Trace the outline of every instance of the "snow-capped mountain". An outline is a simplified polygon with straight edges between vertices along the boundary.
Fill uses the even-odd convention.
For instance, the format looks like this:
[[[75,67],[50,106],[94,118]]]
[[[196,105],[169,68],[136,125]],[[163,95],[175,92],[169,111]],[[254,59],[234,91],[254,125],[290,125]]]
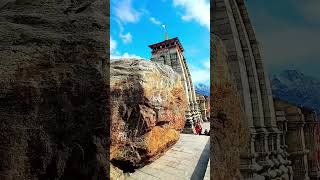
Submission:
[[[300,72],[296,70],[286,70],[274,76],[271,78],[272,92],[274,97],[287,101],[287,102],[295,104],[299,106],[311,108],[317,111],[318,114],[320,114],[320,80],[310,76],[307,76]]]
[[[195,91],[197,94],[201,94],[206,96],[210,96],[210,86],[204,85],[206,84],[198,83],[200,84],[195,84]]]

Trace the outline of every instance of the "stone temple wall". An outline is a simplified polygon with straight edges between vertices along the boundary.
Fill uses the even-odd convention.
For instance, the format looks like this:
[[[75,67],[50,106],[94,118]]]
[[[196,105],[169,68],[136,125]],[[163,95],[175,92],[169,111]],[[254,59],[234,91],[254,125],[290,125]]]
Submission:
[[[180,43],[178,39],[177,38],[173,38],[159,43],[166,44],[162,46],[158,46],[159,48],[155,51],[153,51],[151,61],[165,64],[171,67],[175,71],[179,74],[180,74],[185,88],[185,92],[189,102],[189,108],[186,112],[186,126],[184,130],[185,133],[193,133],[193,124],[196,120],[200,120],[202,119],[200,110],[199,109],[199,105],[197,102],[195,90],[192,80],[190,72],[184,56],[181,50],[175,46],[171,46],[171,43]]]
[[[214,0],[212,3],[212,9],[211,27],[212,33],[217,34],[222,40],[227,49],[228,59],[228,64],[236,82],[246,116],[246,121],[250,130],[249,151],[241,155],[241,174],[246,179],[316,179],[320,177],[319,165],[315,158],[316,150],[315,130],[316,124],[316,114],[312,110],[296,106],[280,100],[273,100],[270,86],[270,82],[262,60],[261,51],[254,32],[245,4],[243,0]]]
[[[316,118],[316,114],[314,111],[303,108],[296,106],[284,101],[276,99],[274,102],[276,113],[277,123],[279,128],[283,132],[283,136],[281,141],[281,145],[286,149],[288,155],[287,159],[290,166],[292,166],[293,175],[294,179],[317,179],[320,177],[320,173],[318,163],[316,159],[316,149],[315,130],[317,122]]]
[[[245,178],[264,178],[268,179],[283,178],[289,178],[288,169],[283,161],[282,154],[283,150],[280,146],[280,138],[281,134],[276,125],[276,122],[270,85],[262,60],[258,44],[243,0],[216,0],[212,2],[213,8],[213,16],[212,31],[221,38],[227,49],[229,57],[228,62],[234,77],[237,84],[237,88],[242,98],[242,102],[247,118],[248,124],[250,128],[250,142],[251,150],[247,156],[252,158],[243,159],[241,171]]]

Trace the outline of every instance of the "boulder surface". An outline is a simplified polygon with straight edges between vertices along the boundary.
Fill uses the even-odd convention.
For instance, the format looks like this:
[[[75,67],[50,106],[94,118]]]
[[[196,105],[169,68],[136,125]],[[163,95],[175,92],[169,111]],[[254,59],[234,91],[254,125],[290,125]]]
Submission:
[[[107,179],[109,169],[108,164],[108,126],[106,82],[102,62],[107,61],[105,42],[108,16],[106,12],[109,5],[106,1],[92,0],[63,1],[43,0],[6,0],[0,2],[0,124],[0,179],[8,180],[43,179]]]
[[[111,62],[110,70],[111,78],[110,86],[111,96],[111,113],[112,117],[111,132],[111,152],[110,157],[114,165],[126,171],[140,167],[152,161],[178,141],[180,132],[184,126],[185,120],[185,112],[187,108],[187,101],[182,83],[178,74],[173,71],[171,67],[164,65],[144,60],[132,59],[122,59]]]

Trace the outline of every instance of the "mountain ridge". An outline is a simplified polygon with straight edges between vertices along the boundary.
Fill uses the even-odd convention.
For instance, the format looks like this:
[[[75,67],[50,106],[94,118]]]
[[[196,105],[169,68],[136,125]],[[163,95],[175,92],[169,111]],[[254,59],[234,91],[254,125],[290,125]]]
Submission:
[[[283,100],[301,107],[305,108],[314,109],[320,116],[320,80],[314,77],[306,75],[303,73],[295,69],[288,69],[290,70],[285,70],[277,74],[273,75],[271,79],[272,93],[274,98]]]
[[[204,85],[206,84],[198,83],[200,84],[195,84],[195,91],[198,95],[199,94],[206,96],[210,96],[210,86]]]

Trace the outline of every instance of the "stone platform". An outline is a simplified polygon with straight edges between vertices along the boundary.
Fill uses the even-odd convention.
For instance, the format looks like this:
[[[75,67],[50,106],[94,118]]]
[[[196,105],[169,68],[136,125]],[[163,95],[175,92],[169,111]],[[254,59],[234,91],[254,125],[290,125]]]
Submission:
[[[209,163],[210,153],[210,145],[209,136],[199,135],[181,134],[178,142],[169,150],[162,156],[151,164],[147,165],[140,169],[138,169],[133,173],[130,174],[124,179],[131,180],[135,179],[140,180],[140,179],[147,180],[161,179],[172,180],[198,180],[209,179],[210,175],[210,171],[208,167]]]

